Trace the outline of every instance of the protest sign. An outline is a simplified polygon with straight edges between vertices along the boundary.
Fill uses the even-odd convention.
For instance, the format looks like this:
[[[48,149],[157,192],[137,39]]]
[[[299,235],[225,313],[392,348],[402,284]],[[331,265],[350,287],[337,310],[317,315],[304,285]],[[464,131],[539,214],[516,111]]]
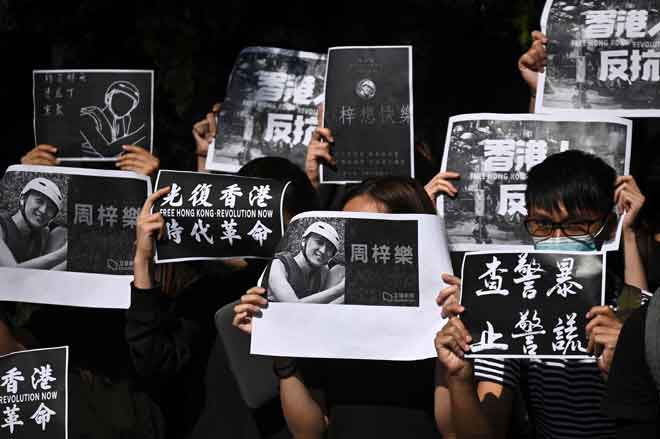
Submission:
[[[138,145],[152,152],[153,134],[153,98],[154,76],[152,70],[34,70],[33,76],[34,128],[35,144],[50,144],[58,147],[57,157],[64,161],[113,161],[123,152],[122,145]]]
[[[660,2],[656,0],[614,0],[606,2],[585,2],[577,0],[548,0],[543,11],[541,26],[549,39],[547,46],[548,62],[544,74],[539,75],[536,105],[536,113],[546,113],[572,111],[589,112],[627,117],[657,117],[660,113],[660,94],[657,89],[660,79],[660,54],[657,50],[660,45]]]
[[[142,205],[151,190],[151,181],[146,177],[130,172],[58,167],[17,165],[9,167],[1,182],[0,193],[0,275],[4,282],[0,283],[0,300],[108,308],[127,308],[130,303],[130,283],[132,276],[136,221]]]
[[[627,175],[629,171],[632,125],[631,121],[623,119],[572,115],[568,117],[559,115],[515,114],[470,114],[450,117],[441,170],[460,172],[461,178],[452,182],[458,190],[458,196],[453,199],[442,196],[438,198],[438,209],[445,219],[450,247],[453,251],[470,251],[483,250],[485,246],[491,249],[515,249],[525,245],[532,247],[532,241],[523,224],[527,211],[525,200],[527,174],[532,167],[544,161],[547,156],[571,149],[580,150],[598,156],[615,169],[618,175]],[[608,250],[618,248],[620,235],[619,229],[613,239],[603,246]]]
[[[156,242],[156,263],[192,260],[209,260],[233,258],[271,258],[283,234],[283,199],[288,184],[274,180],[227,175],[161,170],[158,175],[156,183],[157,190],[170,185],[171,191],[157,203],[153,210],[162,214],[166,222],[165,238]]]
[[[64,439],[68,437],[68,347],[51,348],[20,351],[0,357],[0,433],[5,437],[16,439]]]
[[[286,158],[303,168],[307,148],[314,130],[318,125],[318,106],[323,103],[323,91],[326,62],[325,55],[307,52],[264,47],[249,47],[241,51],[229,80],[225,100],[222,104],[218,120],[218,133],[207,154],[206,169],[235,172],[252,159],[265,156],[277,156]]]
[[[440,273],[452,272],[441,219],[434,215],[309,212],[297,216],[292,220],[273,260],[263,276],[261,284],[267,288],[269,303],[261,318],[255,319],[250,352],[257,354],[298,357],[410,360],[434,357],[433,338],[443,324],[435,299],[442,286]]]
[[[325,91],[324,126],[331,129],[335,140],[332,146],[332,153],[337,162],[336,169],[322,164],[320,177],[322,183],[357,183],[367,178],[387,175],[404,176],[414,176],[413,92],[412,83],[412,46],[367,46],[363,47],[337,47],[329,49]]]
[[[591,307],[604,304],[605,280],[605,253],[568,252],[564,253],[536,252],[478,252],[465,254],[462,270],[461,304],[466,308],[460,319],[471,334],[473,342],[468,357],[533,358],[587,358],[586,315]]]

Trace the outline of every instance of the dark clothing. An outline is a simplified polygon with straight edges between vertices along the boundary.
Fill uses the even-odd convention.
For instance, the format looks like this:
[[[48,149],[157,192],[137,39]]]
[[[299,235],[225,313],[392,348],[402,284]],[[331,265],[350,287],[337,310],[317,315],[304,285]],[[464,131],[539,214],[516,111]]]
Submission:
[[[645,348],[645,326],[647,311],[647,306],[635,311],[626,321],[620,333],[609,375],[607,386],[607,395],[604,406],[607,415],[617,420],[617,438],[654,438],[658,437],[660,421],[660,400],[657,387],[646,363]]]
[[[203,410],[204,414],[194,432],[194,438],[219,437],[260,437],[245,433],[257,431],[248,409],[241,398],[220,342],[216,342],[215,313],[220,307],[237,299],[248,289],[255,286],[264,267],[263,263],[251,262],[249,268],[223,275],[207,274],[190,285],[174,300],[163,295],[158,287],[148,290],[142,290],[132,287],[132,306],[126,313],[126,338],[130,346],[130,355],[138,372],[153,386],[154,393],[167,421],[168,438],[186,438],[191,432]]]
[[[47,239],[46,236],[48,232],[48,228],[43,228],[33,232],[27,237],[21,233],[12,219],[5,214],[0,214],[0,226],[2,229],[5,243],[12,253],[17,263],[20,263],[42,255],[44,252]]]
[[[284,266],[287,274],[287,280],[299,299],[306,297],[319,292],[321,290],[324,280],[323,272],[320,270],[314,270],[310,272],[309,276],[306,276],[295,260],[293,255],[288,252],[283,252],[275,255],[275,259],[280,260]]]
[[[395,438],[408,437],[413,438],[438,437],[434,419],[434,375],[435,359],[409,362],[354,360],[299,359],[298,363],[303,380],[308,388],[323,390],[330,418],[329,437],[354,438],[374,437],[385,438]]]

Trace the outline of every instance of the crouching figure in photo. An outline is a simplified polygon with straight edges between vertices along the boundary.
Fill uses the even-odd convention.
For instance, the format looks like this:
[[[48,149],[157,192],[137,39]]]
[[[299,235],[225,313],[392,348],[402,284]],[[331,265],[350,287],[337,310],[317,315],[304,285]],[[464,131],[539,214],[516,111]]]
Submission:
[[[269,300],[276,302],[338,303],[343,303],[344,299],[345,279],[345,266],[338,264],[330,267],[331,261],[338,251],[340,244],[339,234],[329,223],[318,221],[310,225],[304,232],[302,237],[301,250],[295,255],[287,251],[276,254],[269,271],[268,278],[268,284]]]
[[[0,212],[0,266],[13,267],[64,270],[66,266],[67,252],[67,228],[60,226],[50,229],[49,225],[62,209],[64,200],[60,190],[55,183],[45,178],[40,177],[30,180],[21,191],[18,211],[12,215],[6,212]]]

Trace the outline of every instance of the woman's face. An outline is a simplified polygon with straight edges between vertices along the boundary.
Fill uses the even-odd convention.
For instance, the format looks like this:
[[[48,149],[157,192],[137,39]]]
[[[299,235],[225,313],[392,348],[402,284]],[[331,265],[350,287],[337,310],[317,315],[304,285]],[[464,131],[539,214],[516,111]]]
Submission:
[[[316,267],[326,266],[330,260],[335,255],[336,250],[333,244],[325,238],[312,232],[307,238],[305,246],[305,253],[307,261],[312,265]]]
[[[365,194],[363,194],[350,199],[343,207],[343,211],[348,212],[357,212],[380,213],[388,213],[388,211],[384,205],[376,200]]]

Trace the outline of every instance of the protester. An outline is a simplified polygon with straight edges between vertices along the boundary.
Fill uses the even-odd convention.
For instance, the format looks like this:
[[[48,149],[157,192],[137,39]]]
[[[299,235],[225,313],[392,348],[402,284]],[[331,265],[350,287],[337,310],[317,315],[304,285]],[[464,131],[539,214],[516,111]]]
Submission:
[[[164,219],[159,213],[150,213],[151,206],[170,190],[165,188],[154,193],[147,199],[138,220],[131,307],[126,314],[126,335],[132,360],[139,374],[155,388],[161,390],[158,400],[170,423],[168,435],[173,438],[188,436],[195,426],[193,437],[208,437],[213,434],[225,434],[232,437],[242,436],[245,424],[255,425],[255,419],[242,401],[227,365],[226,355],[219,351],[221,344],[216,338],[214,314],[220,307],[237,299],[241,292],[256,281],[265,268],[265,262],[257,260],[231,260],[225,263],[187,264],[196,274],[186,286],[172,298],[161,293],[163,286],[156,284],[151,262],[155,240],[164,230]],[[284,198],[284,221],[288,222],[295,214],[318,208],[316,194],[303,172],[296,166],[285,159],[272,157],[253,160],[241,168],[238,175],[291,181]],[[198,421],[204,405],[223,407],[223,413],[204,413]],[[174,278],[180,272],[175,269]],[[223,370],[224,376],[217,376]]]
[[[274,363],[275,373],[280,377],[280,397],[289,428],[294,437],[321,437],[327,431],[329,437],[437,437],[432,420],[432,400],[433,360],[403,362],[277,358]],[[348,212],[403,213],[436,213],[433,204],[420,184],[408,178],[386,177],[368,180],[351,188],[344,198],[343,211]],[[247,333],[251,333],[253,317],[261,312],[266,312],[267,301],[263,296],[266,292],[264,288],[255,287],[250,289],[235,308],[234,325]]]
[[[159,159],[144,148],[133,145],[122,145],[123,152],[117,159],[113,166],[121,170],[132,171],[147,176],[153,177],[158,170],[160,165]],[[21,163],[25,165],[41,165],[52,166],[59,165],[63,163],[57,156],[58,147],[53,145],[41,144],[28,151],[21,159]],[[90,166],[89,163],[74,161],[71,164]],[[104,167],[99,163],[93,162],[93,166]]]
[[[605,390],[604,374],[609,371],[621,325],[609,306],[594,306],[587,315],[588,352],[600,353],[598,360],[474,360],[474,366],[463,357],[471,340],[468,331],[456,316],[466,310],[457,303],[455,295],[460,279],[446,277],[454,285],[442,292],[439,301],[451,318],[436,338],[438,357],[444,368],[436,398],[436,413],[438,425],[444,434],[462,437],[503,437],[507,434],[513,399],[516,389],[520,388],[526,397],[528,412],[537,437],[614,437],[613,421],[601,414],[601,403]],[[525,227],[535,240],[535,248],[553,251],[588,251],[598,249],[614,232],[616,225],[612,211],[613,206],[627,213],[623,222],[623,237],[626,267],[624,282],[643,290],[647,288],[644,272],[637,247],[633,225],[644,200],[631,176],[617,177],[614,170],[597,157],[578,151],[567,151],[549,157],[529,171],[526,201],[529,211]],[[622,287],[610,286],[606,293],[607,303],[614,303]]]

